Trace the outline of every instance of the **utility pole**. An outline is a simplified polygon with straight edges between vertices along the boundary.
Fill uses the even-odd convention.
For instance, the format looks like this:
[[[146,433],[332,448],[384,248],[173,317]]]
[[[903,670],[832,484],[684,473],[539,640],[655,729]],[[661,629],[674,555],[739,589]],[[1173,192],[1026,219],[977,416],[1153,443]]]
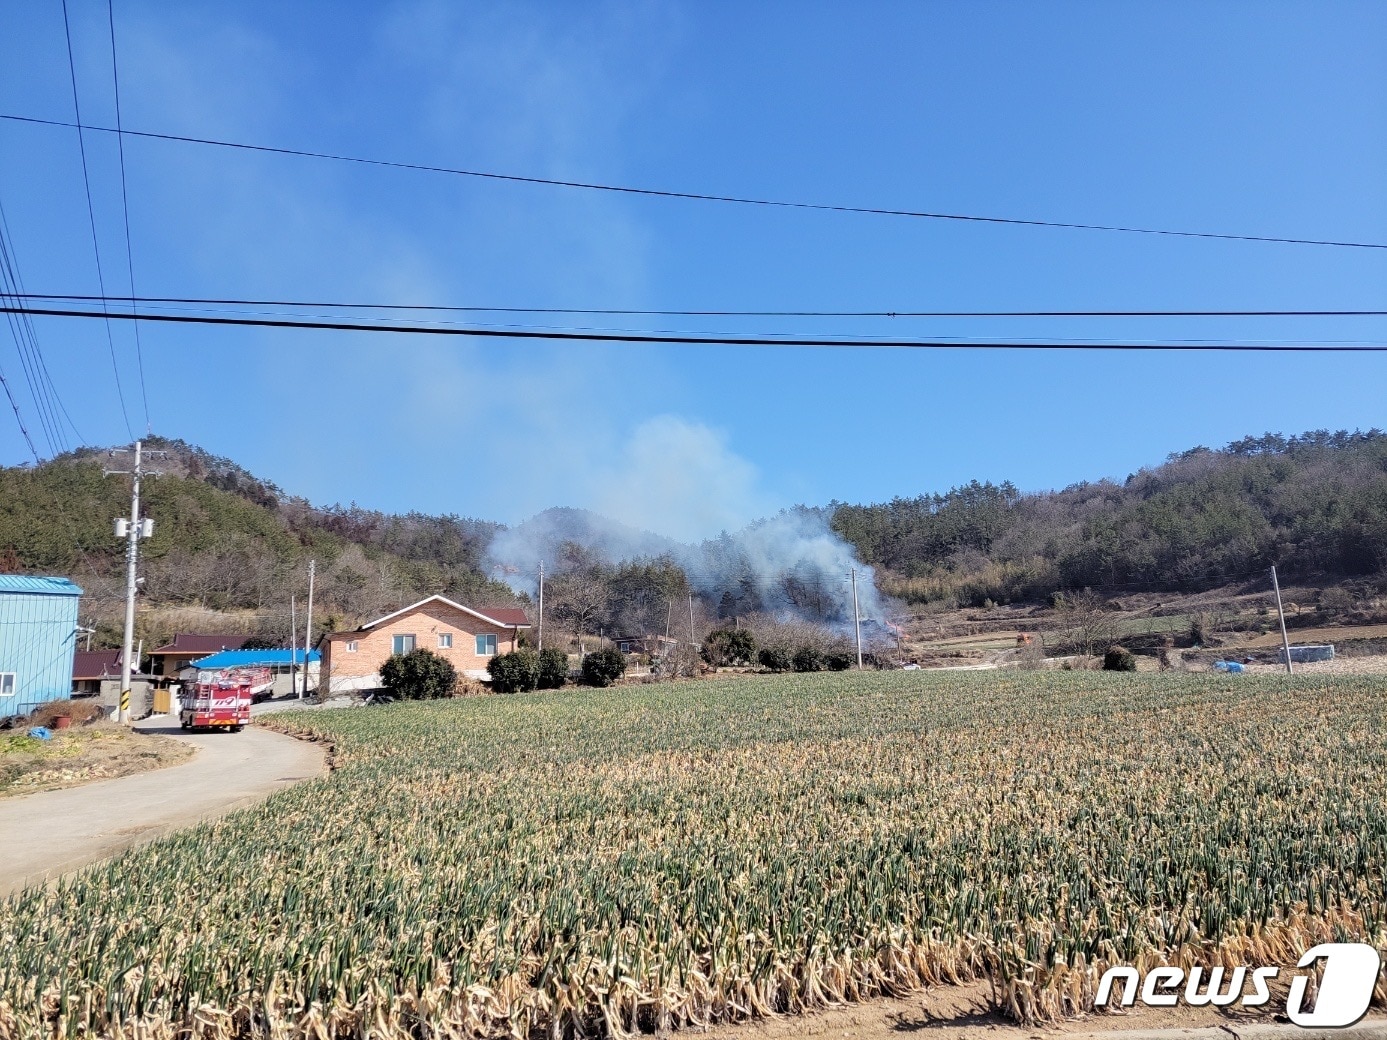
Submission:
[[[691,590],[688,595],[689,616],[690,630],[690,644],[691,648],[695,646],[696,640],[694,625],[694,616]]]
[[[544,586],[544,567],[542,559],[539,564],[538,609],[538,617],[537,648],[541,653],[543,649]]]
[[[857,657],[857,667],[859,671],[863,670],[863,664],[860,623],[856,578],[856,571],[854,566],[850,571],[852,585],[856,649]]]
[[[295,647],[297,639],[296,596],[291,593],[291,627],[289,643],[290,655],[291,696],[298,697],[298,671],[296,659],[297,655]]]
[[[1271,567],[1271,572],[1275,593],[1285,658],[1286,669],[1288,674],[1293,674],[1290,649],[1284,618],[1284,614],[1275,565]]]
[[[126,605],[121,663],[121,680],[117,721],[127,725],[130,720],[130,710],[132,663],[131,659],[134,645],[135,600],[138,582],[137,575],[138,543],[141,538],[150,538],[153,532],[153,520],[140,517],[140,485],[143,474],[142,442],[136,441],[134,445],[134,469],[130,471],[106,471],[107,475],[119,473],[129,473],[133,476],[130,518],[117,518],[114,522],[115,537],[127,540],[126,553]],[[122,452],[130,449],[115,449]]]
[[[309,677],[309,659],[312,623],[313,601],[316,560],[310,560],[309,569],[309,582],[307,616],[305,634],[303,672],[303,692],[302,696],[306,697],[308,689]]]

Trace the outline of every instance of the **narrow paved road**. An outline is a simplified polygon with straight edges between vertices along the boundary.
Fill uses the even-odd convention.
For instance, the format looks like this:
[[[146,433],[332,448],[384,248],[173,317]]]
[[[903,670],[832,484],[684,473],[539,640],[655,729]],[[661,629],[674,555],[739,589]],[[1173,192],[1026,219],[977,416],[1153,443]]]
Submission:
[[[325,772],[325,756],[320,746],[252,726],[240,733],[186,734],[165,718],[159,717],[137,724],[137,728],[182,739],[197,746],[198,751],[189,761],[172,767],[71,788],[0,800],[0,899],[30,883],[65,873],[171,831],[255,802],[274,791]]]

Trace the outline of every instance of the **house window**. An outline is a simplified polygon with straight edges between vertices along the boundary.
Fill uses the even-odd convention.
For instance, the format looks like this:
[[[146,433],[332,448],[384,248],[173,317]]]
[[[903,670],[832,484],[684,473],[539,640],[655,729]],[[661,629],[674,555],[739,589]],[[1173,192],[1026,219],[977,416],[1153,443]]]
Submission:
[[[358,651],[358,641],[353,640],[346,643],[346,651],[354,653]]]
[[[478,634],[476,637],[476,652],[477,656],[492,656],[497,654],[497,638],[495,634]]]
[[[401,655],[411,653],[415,648],[416,642],[414,634],[398,634],[393,636],[392,641],[392,654]]]
[[[451,649],[453,645],[453,638],[452,633],[448,632],[438,633],[437,644],[439,649]]]
[[[0,673],[0,697],[9,697],[14,696],[16,689],[16,673]]]

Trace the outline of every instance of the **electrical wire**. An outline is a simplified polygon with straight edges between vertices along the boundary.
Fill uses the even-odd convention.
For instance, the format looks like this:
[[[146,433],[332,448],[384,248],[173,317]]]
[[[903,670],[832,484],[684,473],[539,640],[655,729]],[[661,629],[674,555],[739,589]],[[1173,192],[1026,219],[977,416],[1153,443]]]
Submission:
[[[99,287],[103,297],[106,293],[100,256],[85,148],[71,37],[67,0],[62,0],[62,6],[70,75],[76,118],[75,126],[77,130],[91,235],[93,243]],[[119,372],[110,323],[105,324],[119,402],[127,432],[133,441],[134,435],[130,423]]]
[[[372,158],[309,150],[163,133],[112,128],[81,123],[80,113],[76,124],[0,112],[0,119],[37,125],[69,127],[142,138],[263,153],[342,162],[368,166],[442,174],[504,182],[595,191],[643,197],[847,214],[899,217],[968,223],[1092,231],[1210,240],[1387,250],[1387,243],[1179,230],[1104,224],[1056,221],[866,206],[783,200],[641,187],[559,179]]]
[[[49,456],[56,453],[52,428],[44,407],[39,385],[36,381],[31,356],[28,351],[22,327],[23,317],[9,313],[7,319],[20,361],[22,370],[39,420],[39,428],[47,444]],[[0,240],[0,300],[8,304],[8,265],[3,240]],[[29,439],[28,432],[21,418],[20,426],[25,438]],[[17,419],[20,414],[16,404],[15,412]]]
[[[391,325],[362,322],[158,313],[146,311],[137,320],[219,326],[276,328],[572,342],[596,342],[709,346],[852,347],[863,348],[1011,350],[1089,350],[1264,353],[1387,353],[1387,343],[1295,343],[1192,341],[1160,342],[1034,341],[972,341],[960,339],[910,340],[697,335],[630,332],[571,331],[419,325]],[[133,314],[5,304],[0,311],[46,316],[86,319],[94,318],[136,320]]]
[[[0,368],[0,387],[2,387],[14,413],[21,434],[30,451],[34,458],[36,464],[41,464],[41,459],[25,424],[8,382],[5,377],[2,366]]]
[[[31,339],[32,323],[28,316],[9,314],[7,319],[39,422],[39,428],[47,444],[49,456],[57,454],[61,440],[51,399],[45,385],[36,340]],[[16,288],[18,273],[8,238],[8,227],[0,208],[0,301],[8,302]]]
[[[17,342],[25,345],[39,375],[39,384],[51,409],[60,414],[79,444],[85,445],[86,441],[76,426],[52,379],[31,318],[21,314],[22,327],[15,331]],[[0,202],[0,268],[0,284],[8,284],[7,294],[14,299],[27,298],[13,240],[2,199]],[[21,361],[24,352],[21,348]]]
[[[124,152],[124,136],[121,132],[122,123],[117,52],[113,6],[114,0],[107,0],[110,39],[119,163],[126,258],[132,298],[136,291],[130,228],[126,170]],[[152,432],[146,383],[145,379],[139,321],[134,322],[134,334],[142,401],[148,434]]]
[[[586,308],[367,303],[192,297],[114,296],[43,293],[22,293],[19,297],[26,300],[69,301],[81,303],[246,306],[354,310],[565,315],[692,317],[794,317],[817,318],[1133,318],[1198,317],[1385,317],[1387,310],[1350,309],[1142,310],[903,310],[873,311],[824,310],[705,310]]]

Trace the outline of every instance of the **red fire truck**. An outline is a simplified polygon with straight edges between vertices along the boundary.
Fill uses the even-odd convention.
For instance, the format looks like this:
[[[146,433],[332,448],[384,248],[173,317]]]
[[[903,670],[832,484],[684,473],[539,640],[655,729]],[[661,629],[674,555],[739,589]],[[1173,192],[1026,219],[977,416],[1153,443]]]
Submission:
[[[222,729],[237,733],[250,722],[252,702],[259,691],[268,687],[273,678],[268,668],[252,668],[213,673],[199,673],[199,680],[186,688],[180,699],[180,723],[184,730]]]

